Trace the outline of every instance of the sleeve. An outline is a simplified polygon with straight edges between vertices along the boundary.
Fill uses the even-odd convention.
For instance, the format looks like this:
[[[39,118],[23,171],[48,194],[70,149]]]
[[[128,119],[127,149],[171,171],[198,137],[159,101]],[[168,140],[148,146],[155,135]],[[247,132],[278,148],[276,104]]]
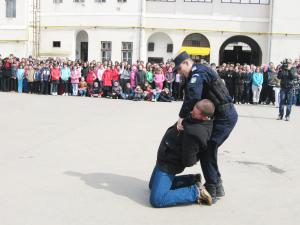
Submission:
[[[180,118],[184,118],[187,117],[192,110],[196,102],[200,100],[202,98],[203,86],[203,78],[200,77],[199,74],[194,74],[191,78],[186,85],[186,93],[184,101],[180,111],[179,116]]]

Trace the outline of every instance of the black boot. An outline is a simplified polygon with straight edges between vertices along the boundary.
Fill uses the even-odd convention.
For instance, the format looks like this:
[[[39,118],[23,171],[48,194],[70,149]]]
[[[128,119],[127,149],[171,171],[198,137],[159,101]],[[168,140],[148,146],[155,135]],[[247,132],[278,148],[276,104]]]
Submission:
[[[201,182],[201,174],[195,174],[194,173],[193,178],[194,183]]]
[[[218,178],[218,182],[216,186],[216,197],[221,197],[225,196],[225,194],[224,187],[223,187],[221,178]]]
[[[215,184],[207,184],[207,183],[204,185],[206,189],[209,193],[212,199],[212,203],[215,204],[217,200],[216,192],[216,188],[217,189]]]

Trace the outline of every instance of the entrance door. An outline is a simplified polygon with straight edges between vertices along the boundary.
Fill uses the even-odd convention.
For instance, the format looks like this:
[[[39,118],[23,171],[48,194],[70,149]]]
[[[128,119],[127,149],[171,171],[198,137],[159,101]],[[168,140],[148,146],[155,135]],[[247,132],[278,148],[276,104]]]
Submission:
[[[88,60],[88,42],[81,42],[81,50],[80,59],[85,62]]]

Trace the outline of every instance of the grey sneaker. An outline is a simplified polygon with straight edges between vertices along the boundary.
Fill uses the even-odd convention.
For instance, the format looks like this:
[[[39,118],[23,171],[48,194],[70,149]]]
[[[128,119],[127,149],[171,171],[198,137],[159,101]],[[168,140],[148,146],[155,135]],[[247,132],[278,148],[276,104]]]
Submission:
[[[210,205],[208,206],[212,205],[213,201],[211,196],[204,186],[201,182],[197,182],[196,185],[198,188],[199,194],[197,202],[199,204]]]
[[[286,121],[290,121],[290,117],[289,116],[285,118]]]
[[[279,115],[277,119],[278,120],[282,120],[283,118],[283,117]]]

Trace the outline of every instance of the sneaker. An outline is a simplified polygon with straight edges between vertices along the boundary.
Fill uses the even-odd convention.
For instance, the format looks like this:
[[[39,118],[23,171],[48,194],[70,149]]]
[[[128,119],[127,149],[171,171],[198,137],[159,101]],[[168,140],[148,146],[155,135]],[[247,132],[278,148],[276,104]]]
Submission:
[[[286,121],[290,121],[290,117],[289,116],[285,118]]]
[[[199,194],[197,202],[199,204],[212,205],[213,201],[211,196],[210,194],[202,184],[201,182],[197,182],[196,185],[198,188]]]
[[[282,120],[283,118],[284,117],[279,115],[277,119],[278,120]]]
[[[212,199],[212,204],[215,204],[217,200],[216,191],[216,185],[214,184],[207,184],[206,182],[205,187],[207,191],[210,195]]]

